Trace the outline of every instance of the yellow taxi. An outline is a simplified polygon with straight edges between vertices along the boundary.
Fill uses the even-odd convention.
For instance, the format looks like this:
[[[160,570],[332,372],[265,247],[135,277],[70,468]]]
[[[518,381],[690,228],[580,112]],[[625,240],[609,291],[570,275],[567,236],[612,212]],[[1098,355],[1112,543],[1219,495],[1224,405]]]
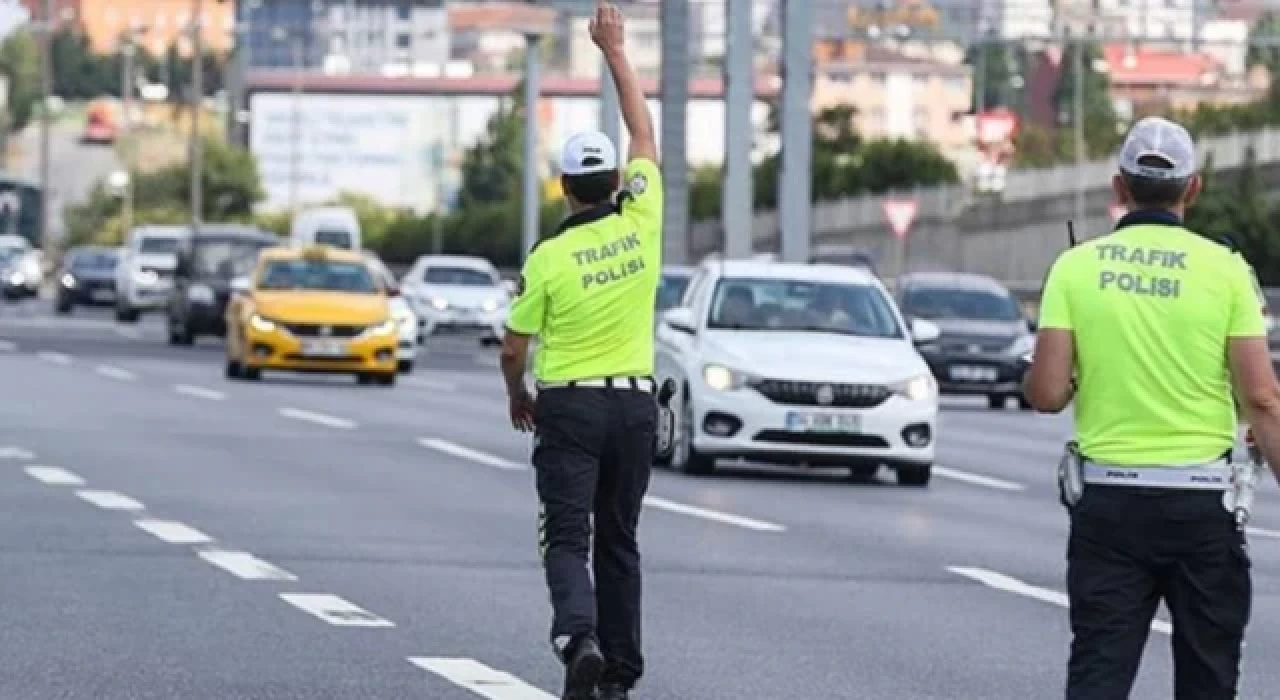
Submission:
[[[362,384],[394,385],[397,374],[398,323],[393,317],[387,295],[374,278],[365,259],[358,253],[322,246],[299,248],[271,248],[263,250],[250,277],[234,281],[235,290],[226,310],[226,376],[231,379],[259,379],[263,370],[355,374]]]

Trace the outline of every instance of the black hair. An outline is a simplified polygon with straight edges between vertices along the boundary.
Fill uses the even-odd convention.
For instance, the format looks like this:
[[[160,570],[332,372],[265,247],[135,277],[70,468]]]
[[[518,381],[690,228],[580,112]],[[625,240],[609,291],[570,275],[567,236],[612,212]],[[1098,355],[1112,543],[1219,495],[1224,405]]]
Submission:
[[[1190,183],[1190,177],[1166,179],[1143,176],[1121,171],[1123,179],[1136,207],[1140,209],[1170,209],[1180,204]],[[1145,155],[1138,159],[1138,164],[1147,168],[1172,169],[1172,165],[1167,159],[1153,155]]]
[[[562,175],[562,188],[578,202],[586,206],[591,206],[609,202],[612,198],[619,185],[619,173],[615,170],[579,175]],[[582,161],[584,166],[597,166],[604,162],[599,159],[589,156]]]

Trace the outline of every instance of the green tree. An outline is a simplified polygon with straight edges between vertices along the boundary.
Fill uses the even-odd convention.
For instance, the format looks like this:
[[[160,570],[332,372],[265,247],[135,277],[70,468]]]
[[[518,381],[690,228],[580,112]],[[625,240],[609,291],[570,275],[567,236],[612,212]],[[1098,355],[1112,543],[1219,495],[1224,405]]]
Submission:
[[[1077,118],[1075,100],[1077,63],[1082,69],[1079,82],[1082,88],[1083,123],[1088,155],[1092,157],[1105,157],[1113,153],[1120,143],[1121,135],[1118,131],[1118,121],[1110,93],[1110,83],[1107,73],[1096,68],[1101,56],[1100,50],[1095,43],[1072,43],[1064,50],[1058,80],[1052,95],[1052,103],[1057,114],[1059,127],[1075,127]]]
[[[8,128],[12,131],[19,131],[25,127],[33,115],[41,95],[39,54],[37,45],[30,34],[24,30],[19,30],[10,34],[0,45],[0,71],[9,81],[8,108]]]
[[[517,86],[516,91],[489,119],[485,136],[465,152],[461,164],[461,183],[458,204],[462,210],[477,205],[510,201],[520,196],[524,136],[522,86]]]
[[[1025,48],[1018,44],[1001,41],[975,43],[967,50],[965,61],[973,69],[973,88],[972,105],[975,112],[1002,106],[1021,113],[1023,108],[1023,90],[1028,59]]]
[[[1249,39],[1249,46],[1247,56],[1247,62],[1250,67],[1260,65],[1266,68],[1272,76],[1280,75],[1280,15],[1274,12],[1267,12],[1260,16],[1251,29]]]
[[[1211,155],[1204,169],[1204,189],[1200,198],[1188,213],[1187,221],[1188,227],[1212,238],[1229,238],[1254,268],[1263,286],[1274,286],[1280,284],[1280,208],[1268,198],[1268,188],[1256,164],[1254,151],[1250,149],[1246,154],[1245,165],[1229,175],[1214,170]]]

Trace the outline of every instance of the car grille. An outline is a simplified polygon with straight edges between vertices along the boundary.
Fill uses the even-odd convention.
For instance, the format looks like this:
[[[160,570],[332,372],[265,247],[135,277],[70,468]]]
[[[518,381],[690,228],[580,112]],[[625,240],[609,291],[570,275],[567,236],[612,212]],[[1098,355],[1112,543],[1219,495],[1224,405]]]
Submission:
[[[881,385],[834,383],[764,379],[751,383],[752,388],[773,402],[788,405],[845,407],[852,408],[868,408],[880,405],[891,395],[889,388]],[[819,395],[829,386],[831,399],[829,402],[820,402]]]
[[[976,354],[1001,353],[1010,347],[1014,341],[1012,338],[972,337],[943,336],[939,343],[941,350],[947,353],[962,354]]]
[[[155,274],[158,278],[165,279],[172,279],[174,276],[174,272],[172,269],[162,268],[143,266],[141,270]]]
[[[295,336],[312,337],[325,337],[348,338],[357,336],[365,330],[367,326],[357,325],[296,324],[286,323],[282,326]],[[329,329],[326,333],[324,329]]]

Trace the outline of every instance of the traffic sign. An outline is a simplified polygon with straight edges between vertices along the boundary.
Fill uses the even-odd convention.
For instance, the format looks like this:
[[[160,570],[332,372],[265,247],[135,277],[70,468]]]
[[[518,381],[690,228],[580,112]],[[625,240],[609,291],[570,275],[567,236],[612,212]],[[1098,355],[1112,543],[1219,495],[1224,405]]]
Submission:
[[[1113,223],[1117,222],[1128,213],[1128,208],[1122,204],[1118,203],[1112,203],[1109,207],[1109,214]]]
[[[889,198],[884,200],[883,205],[885,215],[889,222],[895,236],[901,239],[905,238],[913,223],[917,212],[917,199],[897,199]]]

